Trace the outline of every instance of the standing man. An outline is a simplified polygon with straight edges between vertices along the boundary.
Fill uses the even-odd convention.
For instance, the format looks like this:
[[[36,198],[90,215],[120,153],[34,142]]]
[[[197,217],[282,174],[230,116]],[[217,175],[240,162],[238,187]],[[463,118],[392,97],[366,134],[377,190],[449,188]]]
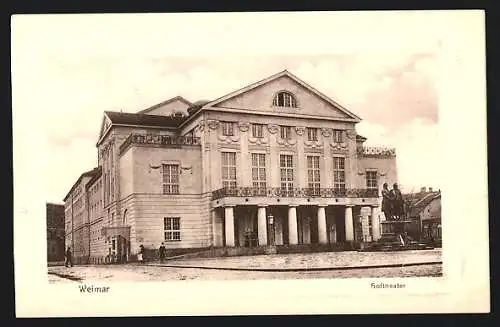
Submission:
[[[393,198],[391,193],[388,188],[388,184],[384,183],[383,185],[382,196],[383,197],[382,202],[382,210],[386,218],[386,220],[392,220],[392,206]]]
[[[65,253],[65,267],[69,267],[67,266],[73,267],[72,256],[71,247],[70,249],[69,245]]]
[[[162,263],[166,255],[166,249],[163,242],[162,242],[160,247],[159,248],[159,252],[160,262]]]
[[[393,206],[392,211],[393,209],[393,214],[395,215],[396,219],[401,219],[404,213],[403,202],[403,198],[401,193],[396,183],[393,183],[393,188],[390,193],[393,199]]]

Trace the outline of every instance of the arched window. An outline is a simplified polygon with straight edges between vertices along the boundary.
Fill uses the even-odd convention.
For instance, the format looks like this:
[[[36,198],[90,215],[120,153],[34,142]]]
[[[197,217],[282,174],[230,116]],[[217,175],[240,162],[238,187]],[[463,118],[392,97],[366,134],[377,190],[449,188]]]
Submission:
[[[125,226],[127,225],[128,216],[127,218],[127,213],[128,213],[127,209],[124,211],[122,223],[124,227]]]
[[[297,103],[295,98],[292,94],[288,92],[282,91],[277,94],[273,100],[273,106],[286,107],[297,107]]]

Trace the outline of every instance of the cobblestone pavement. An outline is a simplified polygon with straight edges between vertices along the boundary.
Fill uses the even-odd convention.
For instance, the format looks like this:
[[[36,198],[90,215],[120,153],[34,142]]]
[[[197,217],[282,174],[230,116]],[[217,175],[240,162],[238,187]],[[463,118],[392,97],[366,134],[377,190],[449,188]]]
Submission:
[[[335,252],[310,253],[296,254],[272,255],[265,255],[215,258],[193,259],[178,259],[165,261],[169,265],[180,265],[195,266],[218,267],[253,268],[287,269],[300,268],[346,267],[347,266],[363,266],[433,262],[437,262],[441,261],[441,249],[436,249],[432,250],[399,251],[389,252],[359,252],[355,251]]]
[[[440,276],[442,272],[442,264],[391,268],[376,268],[348,270],[305,272],[270,272],[248,271],[235,271],[189,268],[176,268],[132,264],[120,265],[76,266],[71,268],[61,267],[48,267],[50,273],[65,276],[65,279],[48,274],[50,283],[97,281],[121,282],[134,281],[159,281],[182,280],[246,280],[269,279],[303,279],[326,278],[356,278]],[[379,253],[368,253],[346,252],[307,254],[296,254],[269,256],[238,257],[214,259],[176,260],[176,262],[190,262],[195,264],[206,263],[222,265],[237,264],[241,266],[254,267],[284,266],[291,267],[301,263],[303,267],[323,267],[327,264],[348,266],[355,265],[366,265],[388,263],[402,263],[440,261],[440,251],[414,251],[419,253],[400,253],[382,253],[387,257],[383,260]],[[336,255],[337,260],[332,259]]]

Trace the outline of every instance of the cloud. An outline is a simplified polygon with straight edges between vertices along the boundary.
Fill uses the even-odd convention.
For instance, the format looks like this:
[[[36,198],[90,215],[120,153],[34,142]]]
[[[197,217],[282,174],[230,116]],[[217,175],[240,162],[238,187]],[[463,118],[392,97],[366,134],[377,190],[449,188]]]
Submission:
[[[180,94],[192,101],[217,98],[286,68],[303,80],[365,119],[358,127],[359,133],[369,138],[367,144],[396,146],[401,180],[411,184],[426,180],[424,173],[430,169],[419,169],[420,178],[412,169],[416,161],[422,168],[429,165],[420,157],[429,157],[434,153],[427,137],[432,134],[437,122],[436,62],[432,53],[438,37],[431,32],[442,25],[442,20],[430,15],[423,27],[421,15],[408,13],[396,15],[382,14],[377,18],[370,14],[322,15],[283,13],[277,15],[261,15],[257,22],[248,14],[227,16],[207,15],[173,15],[166,19],[160,15],[145,15],[132,20],[127,15],[97,16],[80,15],[62,16],[44,16],[36,23],[21,25],[13,23],[12,69],[14,122],[14,133],[18,138],[27,135],[37,135],[41,155],[47,157],[46,175],[61,181],[48,184],[50,194],[65,193],[80,174],[95,165],[95,145],[104,110],[135,112]],[[354,23],[353,17],[362,17],[363,24]],[[310,17],[298,23],[297,17]],[[235,42],[221,42],[229,39]]]

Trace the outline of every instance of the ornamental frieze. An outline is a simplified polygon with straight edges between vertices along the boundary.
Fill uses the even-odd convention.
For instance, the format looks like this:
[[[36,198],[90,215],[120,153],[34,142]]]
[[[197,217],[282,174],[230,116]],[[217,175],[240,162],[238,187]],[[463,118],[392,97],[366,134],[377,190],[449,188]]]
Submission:
[[[278,132],[279,128],[279,126],[275,124],[269,124],[268,126],[267,124],[268,131],[272,134],[276,134]]]
[[[323,128],[322,127],[321,132],[324,137],[330,137],[332,134],[332,130],[329,128]]]
[[[346,129],[346,134],[347,138],[352,139],[350,140],[355,140],[356,138],[357,133],[356,133],[355,129],[348,129],[347,131]]]
[[[288,147],[295,146],[297,142],[295,139],[285,139],[277,138],[276,143],[281,146]]]
[[[218,129],[220,124],[219,121],[215,120],[208,120],[207,123],[208,127],[213,130]]]
[[[251,125],[247,122],[239,122],[238,126],[240,131],[245,132],[247,132],[249,130],[250,126]]]
[[[305,127],[299,126],[297,126],[296,125],[295,130],[297,134],[297,135],[301,136],[303,135],[305,131]]]
[[[203,132],[205,129],[206,122],[203,120],[201,120],[198,124],[196,128],[194,129],[199,132]]]
[[[341,150],[347,150],[348,148],[348,144],[347,142],[343,142],[337,143],[333,142],[335,143],[331,143],[330,146],[332,149]]]
[[[249,138],[248,136],[248,141],[250,144],[259,145],[265,145],[269,144],[269,140],[268,139],[263,137],[264,138],[255,138],[250,136]]]

